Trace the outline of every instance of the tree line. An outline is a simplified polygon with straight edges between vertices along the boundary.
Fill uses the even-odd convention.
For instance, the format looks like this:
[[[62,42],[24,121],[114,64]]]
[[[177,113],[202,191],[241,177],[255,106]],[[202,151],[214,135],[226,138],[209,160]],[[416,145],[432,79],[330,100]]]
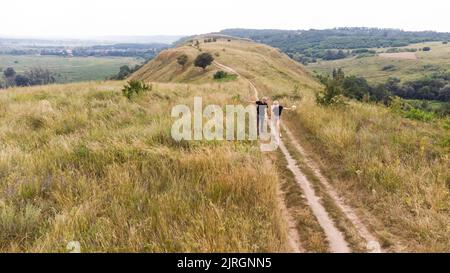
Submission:
[[[429,101],[430,100],[442,102],[442,106],[435,111],[442,115],[450,115],[450,73],[446,72],[436,73],[430,76],[426,76],[421,79],[406,82],[402,84],[400,80],[396,78],[391,78],[382,84],[371,84],[363,77],[351,75],[352,76],[346,76],[343,70],[339,69],[334,69],[331,75],[324,76],[320,75],[317,76],[321,83],[325,85],[325,90],[317,95],[317,102],[324,105],[337,104],[343,103],[343,97],[363,101],[372,101],[382,103],[389,106],[395,97],[399,97],[404,99]]]
[[[265,30],[243,29],[229,29],[223,30],[219,33],[243,38],[247,38],[279,48],[292,58],[304,63],[314,62],[318,59],[330,59],[343,58],[345,51],[339,52],[339,50],[396,47],[406,46],[410,44],[431,41],[446,41],[450,40],[450,33],[442,33],[430,31],[406,31],[395,29],[369,28],[334,28],[336,29],[314,30]]]
[[[16,73],[13,67],[8,67],[3,71],[2,76],[0,80],[0,89],[18,86],[20,87],[38,85],[42,85],[54,83],[56,82],[56,74],[50,71],[49,69],[40,67],[35,67],[28,70],[21,74]]]

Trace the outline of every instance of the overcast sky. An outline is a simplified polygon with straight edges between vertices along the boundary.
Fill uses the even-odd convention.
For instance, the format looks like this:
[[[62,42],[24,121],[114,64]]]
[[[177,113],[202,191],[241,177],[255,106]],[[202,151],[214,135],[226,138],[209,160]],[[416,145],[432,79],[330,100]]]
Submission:
[[[196,34],[217,31],[226,28],[245,28],[304,29],[314,28],[319,29],[346,26],[356,26],[398,28],[406,30],[430,30],[450,32],[450,1],[446,0],[370,0],[340,0],[336,1],[324,0],[197,0],[39,0],[4,0],[0,5],[0,35],[17,36],[33,36],[50,37],[54,36],[73,37],[83,37],[113,35],[179,35]]]

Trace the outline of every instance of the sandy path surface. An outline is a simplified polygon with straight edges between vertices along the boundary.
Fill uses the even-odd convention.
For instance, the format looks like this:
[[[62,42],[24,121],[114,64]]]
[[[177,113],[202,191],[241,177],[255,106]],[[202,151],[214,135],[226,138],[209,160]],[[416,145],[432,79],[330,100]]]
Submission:
[[[371,253],[378,253],[382,252],[380,244],[376,238],[372,235],[351,207],[345,204],[341,197],[339,196],[334,188],[322,174],[319,167],[317,165],[307,154],[302,146],[297,142],[295,138],[291,132],[286,126],[282,125],[283,130],[285,131],[288,137],[295,148],[302,156],[305,160],[305,162],[309,168],[314,172],[315,177],[317,177],[322,185],[323,185],[328,195],[332,198],[335,205],[343,212],[347,219],[349,219],[357,230],[360,236],[366,241],[367,247],[367,251]]]

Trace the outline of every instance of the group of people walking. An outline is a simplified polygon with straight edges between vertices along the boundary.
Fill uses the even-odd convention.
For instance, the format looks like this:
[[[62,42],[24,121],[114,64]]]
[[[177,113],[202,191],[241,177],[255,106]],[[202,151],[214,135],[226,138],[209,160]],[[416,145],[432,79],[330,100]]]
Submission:
[[[256,104],[257,120],[257,131],[258,135],[265,133],[265,126],[266,117],[271,120],[275,130],[277,134],[281,137],[280,125],[281,121],[281,115],[284,110],[294,110],[295,106],[290,107],[286,107],[280,104],[278,100],[275,100],[270,104],[268,97],[264,97],[260,100],[250,101],[250,103]]]

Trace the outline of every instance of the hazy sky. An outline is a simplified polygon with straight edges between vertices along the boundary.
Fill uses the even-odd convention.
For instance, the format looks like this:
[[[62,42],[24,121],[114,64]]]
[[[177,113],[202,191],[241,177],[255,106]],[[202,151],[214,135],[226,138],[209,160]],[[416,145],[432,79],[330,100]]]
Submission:
[[[157,35],[161,34],[174,35],[196,34],[217,31],[226,28],[266,28],[289,29],[331,28],[342,26],[357,26],[399,28],[407,30],[433,30],[450,32],[450,21],[449,16],[450,0],[424,0],[418,1],[406,0],[338,0],[334,1],[316,0],[301,1],[297,0],[162,0],[71,0],[4,0],[0,5],[0,35],[17,36],[47,36],[82,37],[112,35]]]

